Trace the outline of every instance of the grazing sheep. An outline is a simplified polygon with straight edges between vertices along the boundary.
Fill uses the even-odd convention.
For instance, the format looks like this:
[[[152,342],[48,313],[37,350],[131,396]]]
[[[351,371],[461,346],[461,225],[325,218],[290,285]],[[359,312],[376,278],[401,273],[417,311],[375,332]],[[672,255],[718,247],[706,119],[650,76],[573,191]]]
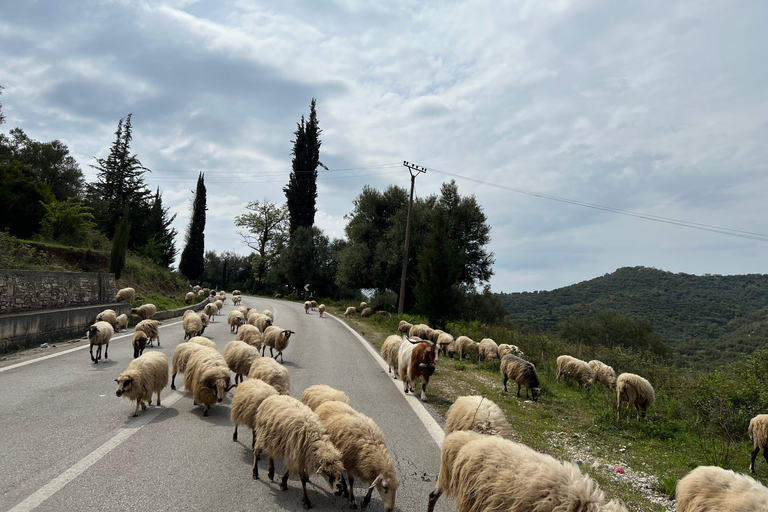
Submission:
[[[366,308],[367,307],[368,307],[367,303],[365,302],[361,302],[360,304],[360,308],[361,310]]]
[[[241,325],[245,323],[245,319],[242,313],[238,310],[234,310],[229,313],[227,321],[230,327],[230,331],[236,333]]]
[[[99,313],[96,317],[95,322],[99,322],[102,321],[107,322],[113,327],[116,331],[118,327],[117,320],[117,316],[115,311],[111,309],[105,309]]]
[[[713,466],[699,466],[690,472],[677,483],[676,495],[678,512],[768,512],[768,489],[757,481],[748,476]]]
[[[138,416],[139,407],[146,411],[147,405],[143,402],[147,401],[150,406],[152,402],[152,394],[157,393],[157,406],[161,405],[160,393],[168,384],[168,361],[166,355],[161,352],[150,352],[131,361],[125,371],[124,370],[115,381],[119,384],[116,393],[117,398],[123,396],[136,401],[136,407],[133,416]]]
[[[240,295],[233,295],[232,299],[233,303],[233,305],[239,305],[242,299]]]
[[[153,345],[153,340],[157,340],[158,348],[160,345],[159,332],[159,328],[160,322],[156,320],[141,320],[135,327],[136,330],[141,330],[145,332],[149,338],[149,346],[152,347]]]
[[[284,329],[274,325],[267,327],[263,333],[263,339],[262,356],[268,346],[270,349],[270,356],[276,360],[277,356],[281,356],[281,362],[284,362],[282,351],[287,348],[291,335],[296,334],[293,330]],[[273,355],[273,349],[277,351],[277,354]]]
[[[381,348],[381,355],[382,357],[388,365],[388,372],[392,374],[394,368],[394,378],[397,379],[398,371],[398,357],[399,349],[404,340],[401,336],[395,335],[391,335],[386,338]]]
[[[203,309],[204,313],[208,315],[211,322],[215,319],[215,315],[218,313],[218,309],[214,303],[209,303],[205,305]]]
[[[90,343],[90,353],[92,362],[97,364],[101,357],[102,345],[105,346],[104,355],[104,359],[108,358],[108,350],[109,342],[114,332],[112,325],[106,321],[98,321],[90,326],[87,333]],[[98,348],[97,349],[96,358],[93,354],[93,347],[95,344]]]
[[[305,301],[304,304],[305,314],[308,314],[310,309],[312,308],[311,302],[309,301]]]
[[[199,335],[203,329],[202,320],[197,314],[193,312],[192,314],[184,317],[182,323],[183,329],[185,333],[184,340],[185,341]]]
[[[499,406],[489,399],[479,396],[463,396],[456,399],[447,412],[445,428],[446,436],[454,431],[465,430],[471,430],[483,434],[510,437],[512,430]]]
[[[137,308],[132,308],[131,313],[137,316],[142,320],[150,319],[156,314],[157,310],[155,305],[148,303],[149,304],[144,304]]]
[[[357,311],[355,307],[351,306],[347,308],[346,309],[344,315],[346,317],[353,316],[355,315]]]
[[[242,341],[254,347],[258,350],[261,350],[262,344],[262,338],[261,331],[255,326],[247,324],[240,327],[235,340]]]
[[[195,292],[189,292],[185,294],[185,302],[188,303],[192,303],[195,299]]]
[[[326,310],[326,306],[323,304],[319,304],[321,305],[318,305],[319,316],[322,318]]]
[[[314,385],[309,387],[302,393],[301,402],[314,411],[322,404],[329,401],[336,401],[344,403],[351,406],[351,402],[347,395],[343,392],[326,385]]]
[[[219,299],[219,300],[214,301],[214,305],[216,306],[217,310],[217,315],[223,308],[223,300]]]
[[[327,481],[337,496],[343,494],[342,481],[344,469],[339,450],[334,446],[316,414],[308,407],[290,396],[277,395],[265,398],[259,407],[254,426],[256,441],[254,452],[253,479],[258,479],[258,469],[257,460],[260,452],[265,451],[269,456],[269,467],[268,476],[272,481],[274,477],[274,458],[282,458],[287,468],[280,485],[281,490],[287,490],[287,480],[290,475],[299,475],[302,485],[302,502],[305,509],[311,508],[312,504],[307,496],[306,485],[311,474],[320,473]]]
[[[398,331],[399,333],[408,334],[413,325],[408,322],[404,320],[399,321]]]
[[[127,331],[128,318],[126,314],[122,314],[116,317],[117,331],[119,332],[124,329],[126,329]]]
[[[364,318],[371,316],[373,313],[373,309],[369,307],[366,308],[361,311],[361,317]]]
[[[194,290],[192,291],[196,293],[202,290],[202,288],[198,285],[194,285],[192,289]]]
[[[263,310],[261,314],[269,318],[271,322],[274,322],[274,314],[269,310]]]
[[[754,467],[756,458],[761,450],[763,450],[763,455],[768,463],[768,414],[760,414],[751,419],[748,430],[749,436],[753,441],[753,445],[754,449],[751,455],[750,472],[755,473]]]
[[[644,378],[634,374],[628,373],[622,373],[617,380],[617,420],[620,418],[621,402],[628,402],[627,411],[628,409],[627,421],[629,424],[631,415],[631,406],[634,405],[638,414],[638,419],[641,417],[646,418],[647,409],[655,402],[655,393],[651,384]]]
[[[404,342],[400,346],[398,353],[398,370],[400,378],[403,381],[405,393],[411,392],[415,392],[415,383],[419,377],[423,378],[421,400],[426,402],[426,389],[430,376],[435,372],[435,362],[436,352],[434,343],[427,340],[404,338]]]
[[[205,295],[205,294],[204,290],[200,290],[196,292],[198,297],[204,297]]]
[[[171,389],[176,391],[175,378],[178,373],[184,373],[186,369],[187,363],[192,353],[201,349],[205,346],[195,343],[188,342],[180,344],[175,349],[172,360],[172,370]]]
[[[527,446],[496,436],[486,436],[472,432],[458,431],[446,436],[441,452],[441,465],[435,490],[429,495],[428,511],[432,512],[437,501],[443,492],[455,498],[457,512],[476,512],[510,510],[525,512],[548,512],[571,511],[596,512],[627,512],[626,508],[614,500],[608,501],[604,493],[593,479],[581,473],[577,465],[569,462],[561,462],[550,456],[535,451]]]
[[[504,355],[511,354],[520,358],[524,358],[524,354],[516,345],[508,344],[498,344],[498,353],[499,359],[503,359]]]
[[[225,348],[224,357],[229,368],[236,374],[235,381],[236,385],[243,380],[245,375],[249,373],[252,362],[256,359],[260,357],[259,350],[252,346],[242,341],[235,340],[228,343]]]
[[[311,308],[314,310],[316,310],[318,305],[316,301],[315,300],[311,300],[310,302],[311,304]]]
[[[517,396],[520,397],[520,388],[522,384],[526,387],[526,398],[529,398],[529,389],[531,392],[533,401],[537,401],[541,393],[539,381],[535,367],[532,363],[511,354],[507,354],[502,358],[501,363],[500,370],[503,376],[504,390],[507,393],[507,382],[510,378],[518,385]]]
[[[196,336],[189,339],[189,343],[191,343],[203,346],[214,349],[214,350],[218,350],[216,343],[209,339],[205,337],[201,336]]]
[[[454,342],[454,338],[452,335],[441,330],[433,330],[433,337],[429,338],[438,345],[438,354],[442,349],[443,355],[447,355],[447,350],[450,345]],[[437,362],[437,356],[436,359]]]
[[[260,357],[254,360],[248,374],[248,379],[259,379],[274,387],[280,395],[286,395],[290,394],[290,375],[287,369],[271,358]]]
[[[466,336],[459,336],[454,343],[456,353],[458,353],[461,360],[470,353],[478,354],[478,343]]]
[[[120,302],[125,301],[130,302],[135,298],[136,292],[134,288],[128,287],[119,290],[116,295],[116,302]]]
[[[371,418],[359,412],[330,414],[323,414],[321,409],[332,408],[331,402],[318,406],[318,415],[332,443],[342,453],[342,461],[349,480],[349,509],[357,508],[354,496],[354,477],[368,485],[368,491],[361,504],[362,508],[366,508],[370,501],[373,488],[377,489],[387,512],[393,512],[398,484],[395,470],[382,431]]]
[[[478,347],[478,361],[487,361],[494,360],[499,358],[498,353],[498,346],[495,341],[489,338],[485,338],[479,342]]]
[[[252,429],[252,444],[251,449],[253,450],[256,440],[256,433],[253,427],[258,408],[264,399],[270,396],[278,394],[276,390],[270,385],[258,379],[251,379],[240,383],[234,393],[231,404],[230,420],[235,427],[232,440],[237,442],[238,436],[237,434],[239,425],[246,425]]]
[[[616,375],[614,369],[610,366],[598,360],[590,360],[588,363],[593,372],[596,381],[601,382],[610,389],[614,388],[616,384]]]
[[[141,330],[136,330],[133,337],[132,343],[134,350],[134,358],[137,358],[141,356],[144,350],[149,339],[147,335]]]
[[[222,402],[228,391],[236,386],[231,384],[230,372],[226,362],[221,354],[216,350],[205,348],[192,352],[188,359],[185,371],[185,386],[193,396],[195,405],[200,405],[204,406],[203,416],[207,416],[211,405]]]
[[[590,365],[586,362],[568,355],[562,355],[557,358],[557,372],[556,379],[558,383],[563,375],[570,375],[575,379],[579,386],[589,389],[594,384],[595,378]]]
[[[233,296],[237,295],[237,296],[241,295],[241,291],[239,290],[234,290],[232,293]]]
[[[423,340],[432,340],[434,330],[425,324],[416,324],[411,327],[408,333],[408,338],[419,338]]]

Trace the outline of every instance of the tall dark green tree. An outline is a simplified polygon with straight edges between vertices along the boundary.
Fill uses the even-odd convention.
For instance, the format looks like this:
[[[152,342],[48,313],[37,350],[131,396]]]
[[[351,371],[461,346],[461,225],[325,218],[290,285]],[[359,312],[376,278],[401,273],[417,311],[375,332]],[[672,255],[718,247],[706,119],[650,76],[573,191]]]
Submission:
[[[316,101],[313,97],[310,106],[310,114],[307,122],[303,116],[298,124],[293,143],[292,156],[292,170],[289,178],[289,182],[283,189],[286,197],[289,216],[289,230],[291,235],[300,227],[308,227],[313,226],[316,210],[318,166],[326,167],[319,161],[319,152],[321,144],[319,137],[322,132],[319,128],[316,111]]]
[[[204,184],[204,174],[200,172],[192,206],[190,223],[186,237],[186,244],[181,256],[179,267],[179,271],[190,280],[196,279],[204,272],[204,235],[206,216],[206,188]]]
[[[120,278],[125,265],[126,253],[131,228],[131,224],[128,207],[125,206],[121,220],[117,226],[113,239],[113,243],[110,260],[110,272],[115,274],[116,279]]]
[[[170,226],[175,219],[177,215],[170,216],[169,212],[170,208],[163,207],[162,202],[162,196],[158,186],[152,205],[148,221],[147,230],[151,234],[146,245],[154,244],[156,255],[156,262],[168,268],[171,267],[175,259],[177,252],[175,244],[175,238],[178,231]]]
[[[287,284],[290,290],[296,293],[303,293],[306,285],[309,284],[309,293],[315,296],[332,296],[336,295],[335,277],[337,268],[333,255],[332,244],[319,228],[312,226],[298,228],[280,253],[279,258],[275,266],[278,281],[283,284]]]

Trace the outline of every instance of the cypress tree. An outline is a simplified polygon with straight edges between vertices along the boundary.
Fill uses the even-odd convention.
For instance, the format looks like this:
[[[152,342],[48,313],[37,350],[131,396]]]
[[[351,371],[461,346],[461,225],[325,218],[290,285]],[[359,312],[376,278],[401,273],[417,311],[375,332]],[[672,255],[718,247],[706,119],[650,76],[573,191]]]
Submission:
[[[159,260],[158,262],[169,269],[176,258],[177,251],[174,239],[178,232],[170,226],[175,219],[177,215],[169,216],[169,209],[162,206],[162,197],[158,186],[150,212],[147,229],[149,237],[147,241],[151,240],[158,246]]]
[[[114,236],[110,260],[110,272],[115,274],[116,279],[120,279],[125,263],[125,257],[131,230],[131,224],[128,207],[126,206],[123,211],[122,218],[116,229]]]
[[[182,253],[179,266],[179,270],[187,279],[192,280],[196,279],[203,273],[204,267],[204,240],[206,201],[206,189],[204,183],[204,175],[200,172],[192,208],[192,213],[190,223],[186,237],[186,245]]]
[[[311,227],[314,223],[316,209],[317,189],[317,166],[324,166],[319,160],[319,152],[321,144],[319,136],[322,132],[319,128],[316,111],[316,101],[313,97],[310,106],[310,113],[308,122],[302,115],[301,121],[297,126],[292,154],[292,169],[288,183],[283,190],[286,196],[289,215],[289,230],[292,235],[298,227]]]

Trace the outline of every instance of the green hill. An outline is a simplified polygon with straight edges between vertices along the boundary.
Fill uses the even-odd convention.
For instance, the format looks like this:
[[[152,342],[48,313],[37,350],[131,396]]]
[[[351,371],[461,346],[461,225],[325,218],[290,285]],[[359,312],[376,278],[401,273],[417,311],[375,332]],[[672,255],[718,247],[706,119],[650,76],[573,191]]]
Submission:
[[[708,368],[735,360],[741,355],[751,353],[768,342],[768,275],[757,274],[724,276],[717,275],[703,276],[673,273],[646,267],[626,267],[601,277],[551,291],[498,294],[511,318],[519,327],[544,331],[557,331],[559,324],[578,318],[605,312],[625,315],[635,320],[646,320],[664,342],[674,349],[676,365]]]

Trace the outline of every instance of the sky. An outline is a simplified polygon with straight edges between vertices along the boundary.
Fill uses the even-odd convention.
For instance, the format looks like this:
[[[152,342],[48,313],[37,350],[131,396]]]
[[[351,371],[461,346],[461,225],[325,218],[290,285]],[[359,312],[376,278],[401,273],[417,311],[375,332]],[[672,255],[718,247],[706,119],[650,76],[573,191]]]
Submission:
[[[150,188],[162,190],[164,204],[175,214],[181,250],[197,176],[204,171],[208,197],[205,249],[249,254],[233,222],[250,201],[266,199],[282,205],[290,168],[293,133],[315,97],[322,141],[321,160],[331,171],[319,170],[316,224],[331,238],[344,238],[345,218],[363,187],[409,186],[411,176],[401,164],[405,159],[429,169],[415,180],[417,197],[439,193],[441,183],[455,179],[462,195],[475,195],[489,219],[494,260],[493,292],[549,290],[598,277],[622,267],[643,265],[673,272],[735,274],[764,273],[768,262],[768,222],[764,210],[768,188],[768,67],[766,63],[768,3],[760,1],[656,0],[631,1],[555,0],[417,2],[412,0],[250,1],[129,1],[4,1],[0,21],[0,101],[7,120],[0,132],[19,127],[36,140],[65,142],[90,182],[96,177],[89,165],[108,154],[119,119],[132,112],[134,154],[153,172],[145,177]],[[763,235],[756,240],[577,205],[573,202]]]

